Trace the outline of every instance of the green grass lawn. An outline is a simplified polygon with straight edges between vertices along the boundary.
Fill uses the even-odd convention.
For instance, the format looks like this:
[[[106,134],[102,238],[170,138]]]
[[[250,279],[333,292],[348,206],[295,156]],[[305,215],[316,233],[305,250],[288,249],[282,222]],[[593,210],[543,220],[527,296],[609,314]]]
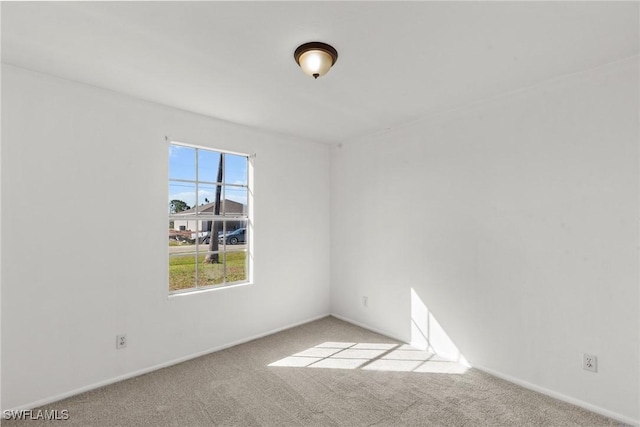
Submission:
[[[197,283],[198,287],[208,286],[221,284],[225,282],[232,282],[246,280],[246,252],[230,252],[232,253],[219,254],[219,264],[210,264],[204,263],[205,255],[199,255],[197,262]],[[194,254],[188,255],[169,256],[169,290],[173,291],[192,288],[196,286],[196,258]],[[226,255],[226,281],[223,261]]]

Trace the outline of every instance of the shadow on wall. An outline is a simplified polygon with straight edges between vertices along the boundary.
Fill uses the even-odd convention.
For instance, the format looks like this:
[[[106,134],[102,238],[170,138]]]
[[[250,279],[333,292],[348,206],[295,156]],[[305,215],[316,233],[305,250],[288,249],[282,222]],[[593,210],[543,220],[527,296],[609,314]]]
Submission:
[[[446,359],[458,362],[465,366],[470,367],[470,365],[452,341],[413,288],[411,288],[411,346],[417,348],[422,349]]]

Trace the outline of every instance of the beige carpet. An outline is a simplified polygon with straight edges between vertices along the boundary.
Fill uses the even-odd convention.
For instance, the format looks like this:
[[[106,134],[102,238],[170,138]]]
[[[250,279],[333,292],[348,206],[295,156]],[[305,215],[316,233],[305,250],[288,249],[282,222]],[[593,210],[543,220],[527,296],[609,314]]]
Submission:
[[[396,341],[331,317],[317,321],[238,346],[54,403],[40,409],[68,409],[70,420],[50,423],[60,426],[338,426],[592,426],[621,425],[616,422],[571,405],[522,388],[473,369],[464,372],[464,367],[402,345]],[[49,424],[42,421],[4,421],[3,426]]]

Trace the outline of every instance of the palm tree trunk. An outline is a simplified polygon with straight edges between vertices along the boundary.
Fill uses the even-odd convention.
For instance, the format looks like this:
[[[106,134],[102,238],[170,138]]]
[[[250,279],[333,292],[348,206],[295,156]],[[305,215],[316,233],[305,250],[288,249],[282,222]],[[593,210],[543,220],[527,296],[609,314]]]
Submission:
[[[217,252],[219,248],[218,238],[218,234],[222,229],[222,221],[213,221],[209,242],[209,252],[205,259],[205,263],[219,263],[219,254],[210,252]],[[217,177],[216,193],[215,197],[214,214],[216,216],[220,215],[222,181],[223,173],[223,158],[224,154],[220,153]]]

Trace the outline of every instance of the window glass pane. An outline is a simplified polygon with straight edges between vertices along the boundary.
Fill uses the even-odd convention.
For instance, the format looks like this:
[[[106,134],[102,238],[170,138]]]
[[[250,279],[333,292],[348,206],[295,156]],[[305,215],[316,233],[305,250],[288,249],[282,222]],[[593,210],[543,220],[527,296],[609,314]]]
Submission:
[[[210,241],[210,235],[211,225],[209,221],[197,221],[198,226],[197,227],[197,232],[193,238],[198,240],[193,242],[198,245],[198,251],[202,252],[207,250],[208,245]]]
[[[200,245],[198,250],[203,253],[208,252],[222,250],[225,242],[222,237],[225,232],[226,225],[224,221],[217,221],[213,220],[203,220],[199,221],[200,225],[199,232],[199,243]]]
[[[178,214],[186,216],[195,215],[195,210],[191,211],[190,209],[195,206],[196,198],[195,184],[191,183],[170,181],[169,185],[168,202],[169,214]]]
[[[198,287],[217,285],[224,283],[224,261],[225,255],[222,253],[208,252],[200,255],[199,258],[198,283]]]
[[[213,225],[214,229],[214,233],[217,235],[218,239],[218,243],[220,250],[224,250],[224,246],[226,246],[226,242],[223,237],[224,236],[229,232],[228,226],[230,226],[224,221],[215,221]]]
[[[225,186],[224,189],[225,201],[223,205],[224,211],[224,215],[229,216],[243,216],[247,215],[247,206],[248,192],[247,188],[230,186]]]
[[[226,258],[226,282],[231,282],[246,281],[248,276],[247,275],[247,251],[230,251],[225,254]]]
[[[169,239],[169,252],[172,253],[192,251],[193,247],[189,250],[185,250],[181,249],[182,247],[192,245],[191,240],[191,231],[189,231],[183,226],[176,224],[174,220],[169,220],[168,241]]]
[[[221,153],[202,149],[198,149],[198,181],[219,182],[222,181],[217,179],[218,175],[218,170],[220,166],[220,161]]]
[[[192,253],[196,252],[195,241],[195,237],[196,233],[195,230],[188,230],[184,231],[180,230],[169,230],[169,255]]]
[[[222,236],[225,232],[226,223],[222,221],[209,220],[201,220],[199,223],[199,243],[200,245],[198,250],[201,252],[214,251],[222,250],[223,241]],[[215,236],[212,242],[211,238],[212,236]]]
[[[183,179],[194,180],[196,179],[195,172],[195,154],[196,150],[193,148],[176,145],[169,145],[169,179]]]
[[[224,183],[230,184],[247,185],[247,165],[248,161],[246,156],[242,156],[230,154],[225,154],[225,172]]]
[[[169,259],[169,291],[175,291],[185,289],[194,288],[196,283],[196,258],[195,254],[170,254]]]
[[[240,246],[244,249],[248,240],[247,230],[246,225],[246,221],[235,221],[226,221],[226,231],[224,239],[220,238],[220,242],[224,242],[227,246],[227,250],[230,250],[229,246]]]
[[[217,186],[213,184],[204,184],[200,183],[198,187],[198,202],[199,208],[198,210],[200,214],[209,215],[213,215],[215,212],[215,208],[216,192],[218,187],[220,187],[220,196],[222,199],[222,186]]]

